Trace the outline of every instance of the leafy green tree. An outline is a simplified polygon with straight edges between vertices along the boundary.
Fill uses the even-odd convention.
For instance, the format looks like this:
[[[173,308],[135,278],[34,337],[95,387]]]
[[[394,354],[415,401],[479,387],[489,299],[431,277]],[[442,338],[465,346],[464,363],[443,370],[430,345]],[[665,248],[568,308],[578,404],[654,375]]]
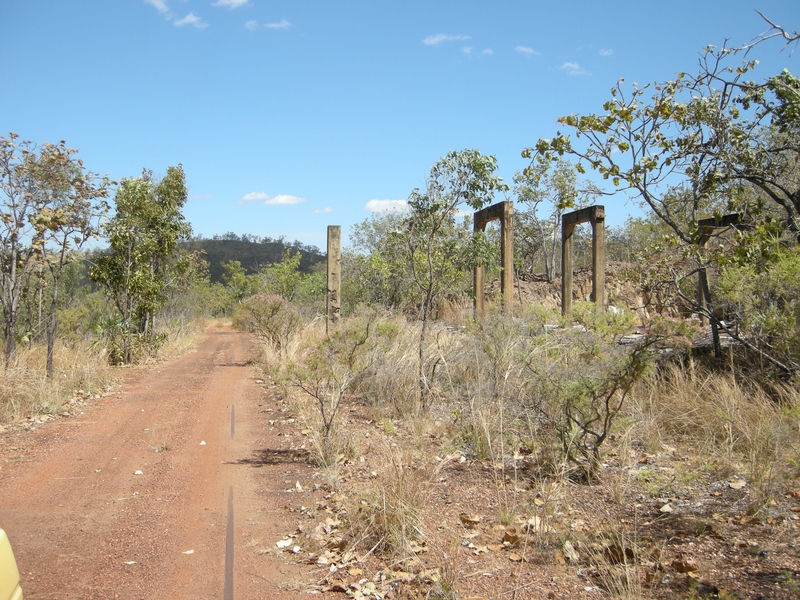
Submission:
[[[233,303],[238,303],[257,292],[258,284],[256,277],[247,275],[244,268],[238,260],[232,260],[221,263],[223,269],[222,280],[230,295]]]
[[[8,139],[0,137],[0,217],[0,301],[3,313],[3,331],[5,366],[7,367],[16,349],[18,335],[17,326],[21,300],[32,293],[32,283],[37,287],[40,308],[45,269],[49,272],[51,299],[46,329],[48,345],[47,374],[53,376],[53,351],[56,328],[56,302],[61,274],[73,258],[73,251],[79,248],[97,232],[96,220],[105,210],[110,181],[85,170],[74,149],[68,148],[63,141],[56,145],[44,143],[37,149],[32,142],[18,141],[18,135],[11,133]]]
[[[745,79],[758,62],[750,59],[737,66],[727,66],[730,59],[739,49],[708,47],[702,57],[697,75],[679,74],[675,80],[643,86],[626,87],[621,80],[614,88],[601,113],[561,117],[558,122],[574,130],[575,141],[560,132],[552,139],[540,139],[534,147],[523,152],[524,156],[535,157],[532,166],[568,155],[578,159],[578,171],[584,171],[586,164],[619,189],[632,192],[670,229],[676,246],[693,262],[694,267],[674,275],[677,289],[684,279],[733,257],[742,263],[759,260],[777,248],[775,240],[788,235],[787,243],[797,243],[800,227],[800,82],[788,70],[757,83]],[[687,295],[684,299],[710,319],[714,333],[721,328],[782,370],[792,372],[799,369],[797,360],[775,355],[767,340],[753,331],[739,332],[728,329],[707,294],[705,307]],[[706,233],[697,225],[700,218],[731,211],[739,212],[748,229],[733,236],[733,246],[721,252],[698,244]],[[770,261],[760,261],[763,269]]]
[[[623,226],[606,230],[606,260],[625,262],[636,262],[645,263],[663,249],[664,237],[669,238],[669,232],[661,221],[660,221],[651,213],[646,217],[629,217]]]
[[[324,304],[325,296],[327,289],[327,262],[319,262],[312,266],[309,272],[303,274],[302,278],[296,290],[295,299],[296,303],[305,305],[313,310],[321,309]]]
[[[465,204],[472,210],[479,210],[492,201],[498,192],[504,193],[510,189],[495,172],[497,165],[496,157],[483,155],[477,150],[450,151],[432,167],[424,190],[415,189],[411,192],[408,202],[410,213],[404,220],[405,255],[411,278],[421,295],[421,330],[419,342],[419,384],[423,410],[427,405],[429,386],[425,363],[425,346],[427,330],[434,303],[451,282],[454,274],[459,268],[470,267],[480,258],[474,253],[478,245],[470,236],[456,236],[456,220],[460,207]]]
[[[106,177],[99,184],[95,183],[93,175],[85,173],[80,161],[71,161],[68,156],[62,155],[58,157],[62,163],[61,167],[54,172],[49,182],[49,186],[53,192],[51,205],[42,215],[42,220],[46,226],[42,257],[50,275],[50,305],[46,328],[47,336],[47,348],[46,371],[48,377],[52,378],[54,370],[54,350],[57,326],[57,310],[60,282],[66,267],[79,257],[78,251],[91,239],[99,235],[99,218],[107,212],[107,204],[104,199],[99,204],[96,200],[107,198],[109,182]]]
[[[109,251],[97,257],[95,264],[90,270],[90,277],[106,291],[117,310],[121,321],[121,360],[126,363],[130,362],[134,335],[146,342],[152,351],[155,339],[155,313],[168,299],[169,288],[188,270],[187,255],[176,260],[175,250],[179,241],[191,235],[191,228],[180,211],[187,200],[185,177],[182,166],[168,168],[165,178],[156,181],[150,171],[145,170],[140,178],[122,179],[115,196],[116,214],[103,227],[109,242]]]
[[[405,256],[404,220],[406,216],[401,213],[391,212],[376,213],[361,223],[354,225],[350,233],[351,247],[343,252],[342,262],[343,282],[343,298],[349,306],[350,311],[356,304],[377,305],[390,309],[395,309],[414,302],[415,291],[411,289],[410,280],[407,276]]]
[[[563,160],[540,162],[522,172],[515,175],[514,180],[518,201],[527,205],[527,211],[521,213],[518,222],[521,226],[517,236],[522,245],[521,256],[529,258],[541,252],[547,282],[551,283],[555,278],[559,264],[561,237],[561,218],[564,213],[591,202],[600,193],[594,186],[588,183],[579,188],[575,170],[569,161]]]
[[[259,273],[260,287],[265,293],[275,295],[283,298],[290,302],[294,299],[303,277],[299,269],[302,255],[299,251],[293,253],[290,249],[285,249],[281,261],[262,268]]]
[[[772,356],[785,358],[784,369],[790,369],[800,356],[800,246],[788,247],[779,243],[766,266],[752,261],[744,263],[730,261],[722,265],[716,286],[718,290],[718,304],[728,319],[733,319],[742,329],[755,333],[755,339],[768,340]]]

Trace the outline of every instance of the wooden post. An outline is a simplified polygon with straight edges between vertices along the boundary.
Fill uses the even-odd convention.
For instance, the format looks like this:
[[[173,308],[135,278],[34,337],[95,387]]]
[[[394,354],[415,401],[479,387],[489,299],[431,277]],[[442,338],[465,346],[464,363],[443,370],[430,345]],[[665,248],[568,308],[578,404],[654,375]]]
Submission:
[[[327,229],[327,275],[326,308],[326,334],[329,332],[331,325],[336,323],[339,319],[340,313],[341,269],[341,226],[329,225]]]
[[[733,213],[718,217],[711,217],[698,220],[697,224],[701,234],[697,243],[703,250],[712,236],[732,227],[736,229],[741,229],[745,227],[738,213]],[[701,326],[710,324],[705,312],[709,309],[711,299],[707,270],[705,266],[700,266],[698,273],[697,303]],[[718,336],[715,324],[711,318],[712,332],[716,351],[718,347]],[[701,252],[701,256],[705,257],[705,252]]]
[[[706,307],[706,290],[709,289],[707,277],[707,272],[706,267],[703,266],[698,269],[698,288],[697,292],[698,312],[700,319],[700,324],[703,328],[708,325],[708,319],[705,311]]]

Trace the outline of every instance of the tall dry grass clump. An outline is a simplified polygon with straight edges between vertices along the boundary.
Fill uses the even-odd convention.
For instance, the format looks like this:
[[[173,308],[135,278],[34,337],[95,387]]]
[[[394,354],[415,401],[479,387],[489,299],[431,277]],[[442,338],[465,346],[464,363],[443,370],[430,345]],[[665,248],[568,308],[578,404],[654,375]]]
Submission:
[[[393,335],[389,343],[384,344],[381,352],[375,355],[369,373],[358,382],[357,391],[363,399],[379,412],[375,417],[382,417],[384,412],[393,417],[400,418],[415,414],[418,408],[419,392],[417,375],[418,359],[416,345],[418,340],[420,324],[407,322],[402,317],[387,316],[382,319],[384,326],[393,330]]]
[[[170,321],[168,329],[169,333],[166,338],[163,344],[159,349],[159,357],[166,358],[180,356],[188,352],[197,346],[199,340],[203,334],[209,322],[204,319],[198,318],[189,319],[175,318]]]
[[[107,357],[103,351],[99,352],[87,342],[75,342],[67,345],[57,342],[53,378],[46,378],[46,347],[40,344],[19,347],[9,367],[0,374],[0,422],[14,421],[41,414],[60,414],[69,400],[77,395],[98,393],[108,386],[113,378],[113,368],[109,366]]]
[[[749,511],[756,512],[766,505],[780,486],[798,473],[800,466],[800,391],[788,385],[776,386],[768,393],[760,386],[748,381],[737,379],[733,373],[711,371],[690,362],[686,365],[672,364],[665,366],[641,383],[635,394],[633,409],[638,425],[640,439],[664,442],[683,442],[692,446],[696,459],[713,466],[720,477],[736,473],[743,474],[751,487]]]
[[[414,554],[413,544],[425,536],[421,528],[428,485],[431,479],[432,467],[410,448],[394,444],[385,444],[376,449],[379,467],[369,485],[354,496],[347,512],[353,549],[362,552],[382,552],[401,560]]]
[[[335,437],[347,441],[337,430],[340,408],[347,403],[356,402],[370,406],[375,412],[375,419],[414,417],[421,410],[419,386],[417,345],[420,323],[406,321],[405,317],[380,313],[365,309],[362,314],[343,320],[326,335],[324,321],[320,319],[299,324],[281,342],[261,335],[261,361],[266,375],[272,379],[277,393],[304,417],[312,430],[321,434],[318,445],[324,465],[341,452],[343,448],[336,448]],[[430,359],[425,365],[431,397],[447,405],[460,384],[453,380],[455,368],[461,361],[462,343],[457,333],[442,327],[430,336],[427,349]]]

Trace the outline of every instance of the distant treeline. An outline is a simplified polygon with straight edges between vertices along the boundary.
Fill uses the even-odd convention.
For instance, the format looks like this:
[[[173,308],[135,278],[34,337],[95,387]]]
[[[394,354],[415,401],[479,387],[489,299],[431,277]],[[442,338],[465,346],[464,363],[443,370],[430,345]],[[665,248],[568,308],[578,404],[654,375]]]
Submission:
[[[283,236],[276,238],[247,234],[237,235],[233,231],[207,239],[200,235],[192,237],[187,241],[180,244],[181,248],[191,251],[202,251],[204,259],[209,262],[209,274],[212,283],[222,282],[222,263],[234,260],[239,262],[248,274],[255,274],[260,267],[281,261],[286,249],[301,253],[300,272],[307,273],[316,264],[326,259],[324,253],[316,246],[303,244],[299,241],[287,242]]]

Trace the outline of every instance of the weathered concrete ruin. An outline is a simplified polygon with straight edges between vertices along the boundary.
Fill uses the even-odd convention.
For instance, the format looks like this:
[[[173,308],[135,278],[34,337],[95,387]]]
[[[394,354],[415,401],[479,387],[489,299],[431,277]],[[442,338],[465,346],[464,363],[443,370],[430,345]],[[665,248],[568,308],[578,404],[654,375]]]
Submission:
[[[513,298],[513,201],[503,201],[495,204],[474,213],[474,231],[484,231],[488,223],[496,220],[500,220],[501,236],[501,288],[503,307],[505,313],[510,315]],[[474,303],[474,318],[479,321],[483,319],[485,308],[484,281],[484,266],[474,268],[473,279]]]
[[[589,222],[592,226],[592,298],[595,303],[596,310],[601,313],[605,311],[605,263],[604,206],[597,205],[577,210],[563,215],[562,220],[562,314],[566,316],[571,315],[573,296],[572,290],[573,276],[573,235],[575,227],[579,224]]]
[[[327,229],[327,269],[326,304],[326,331],[339,320],[340,312],[341,284],[341,226],[329,225]]]
[[[740,214],[733,213],[718,217],[712,217],[698,220],[698,228],[700,232],[700,236],[698,243],[701,247],[705,247],[709,240],[715,235],[730,228],[740,228],[741,224]],[[709,324],[705,311],[710,302],[710,290],[708,280],[707,272],[705,267],[701,267],[698,272],[698,282],[697,301],[700,308],[699,313],[701,325],[705,326]]]

